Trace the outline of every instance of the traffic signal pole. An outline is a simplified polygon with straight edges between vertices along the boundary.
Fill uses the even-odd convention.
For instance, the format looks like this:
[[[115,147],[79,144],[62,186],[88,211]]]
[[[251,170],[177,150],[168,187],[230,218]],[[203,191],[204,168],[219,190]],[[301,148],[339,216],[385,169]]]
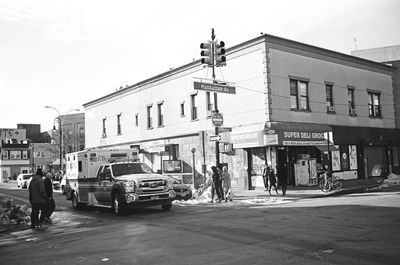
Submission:
[[[215,73],[215,37],[214,30],[212,27],[212,33],[211,37],[212,43],[211,54],[212,52],[212,75],[213,83],[217,83]],[[220,158],[219,141],[215,141],[215,148],[216,162],[216,166],[218,167],[220,163]],[[218,106],[218,99],[217,94],[218,93],[214,92],[214,108],[215,112],[219,113]],[[219,133],[218,126],[215,126],[215,136],[218,138]]]
[[[203,58],[201,59],[201,63],[206,65],[212,68],[212,76],[213,84],[219,85],[216,79],[215,72],[215,67],[219,67],[226,66],[225,48],[225,43],[222,41],[218,43],[215,37],[214,29],[212,27],[211,32],[211,41],[205,42],[200,44],[200,48],[202,49],[201,53],[200,53]],[[220,166],[220,157],[219,142],[217,139],[215,144],[216,154],[216,166]],[[214,92],[214,113],[219,113],[218,106],[218,99],[217,92]],[[220,138],[219,137],[219,126],[221,125],[216,126],[213,121],[215,128],[215,135],[216,139]],[[222,120],[222,116],[220,114],[221,118]]]

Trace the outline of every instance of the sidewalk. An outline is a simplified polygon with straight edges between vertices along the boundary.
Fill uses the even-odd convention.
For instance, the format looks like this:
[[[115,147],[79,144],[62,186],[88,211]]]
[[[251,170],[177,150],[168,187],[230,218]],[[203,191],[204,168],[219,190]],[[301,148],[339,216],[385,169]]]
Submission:
[[[354,193],[361,193],[371,191],[380,191],[384,190],[388,186],[384,187],[381,179],[377,177],[367,179],[345,180],[343,182],[342,189],[328,192],[322,192],[318,186],[296,186],[298,187],[288,186],[285,198],[286,197],[291,198],[317,198],[331,196],[335,196]],[[270,197],[269,193],[265,189],[257,186],[255,190],[245,190],[237,188],[232,188],[235,195],[235,199],[252,199],[257,198]],[[281,190],[278,190],[279,194],[280,195],[276,195],[275,191],[271,190],[272,196],[282,196]],[[394,184],[389,186],[395,186],[400,184]]]

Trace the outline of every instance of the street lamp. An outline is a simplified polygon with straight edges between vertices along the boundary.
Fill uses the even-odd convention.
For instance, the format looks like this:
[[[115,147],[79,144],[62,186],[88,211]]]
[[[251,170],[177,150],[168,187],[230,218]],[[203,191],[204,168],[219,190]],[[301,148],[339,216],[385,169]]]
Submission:
[[[49,108],[53,109],[57,112],[58,116],[55,120],[57,120],[59,124],[59,131],[60,137],[59,137],[60,145],[59,152],[60,150],[59,160],[60,158],[59,164],[60,162],[60,171],[64,170],[63,169],[62,164],[63,155],[62,151],[63,141],[62,132],[63,122],[62,117],[60,113],[57,108],[50,106],[45,106],[45,108]],[[80,109],[70,109],[65,115],[72,111],[80,111]],[[55,123],[53,126],[53,130],[55,130]]]

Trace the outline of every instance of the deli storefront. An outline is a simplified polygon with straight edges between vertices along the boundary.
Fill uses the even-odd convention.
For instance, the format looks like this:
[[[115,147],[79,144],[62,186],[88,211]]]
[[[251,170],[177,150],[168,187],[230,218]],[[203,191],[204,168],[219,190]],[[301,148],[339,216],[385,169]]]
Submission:
[[[346,171],[346,178],[357,178],[357,161],[350,157],[350,153],[354,155],[355,147],[345,146],[342,148],[334,144],[333,129],[328,125],[301,123],[293,123],[273,122],[266,128],[264,137],[266,146],[273,146],[273,150],[275,159],[272,160],[272,166],[276,168],[277,174],[287,176],[289,185],[298,186],[296,185],[310,186],[317,185],[319,176],[323,171],[323,169],[331,166],[334,174],[339,175],[343,178]],[[330,153],[332,159],[329,159],[328,153]],[[350,168],[350,160],[352,165]]]

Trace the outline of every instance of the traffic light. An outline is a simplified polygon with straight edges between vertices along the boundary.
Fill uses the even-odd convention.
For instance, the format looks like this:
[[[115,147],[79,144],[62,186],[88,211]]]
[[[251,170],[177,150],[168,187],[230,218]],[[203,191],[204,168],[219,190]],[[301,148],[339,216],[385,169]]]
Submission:
[[[212,43],[213,42],[209,42],[205,43],[201,43],[200,45],[201,50],[202,49],[201,53],[200,53],[203,58],[201,59],[201,63],[204,64],[206,64],[212,66],[213,64],[212,44]]]
[[[226,66],[226,62],[225,49],[225,43],[222,41],[218,42],[220,43],[216,42],[215,47],[215,54],[216,66]]]

